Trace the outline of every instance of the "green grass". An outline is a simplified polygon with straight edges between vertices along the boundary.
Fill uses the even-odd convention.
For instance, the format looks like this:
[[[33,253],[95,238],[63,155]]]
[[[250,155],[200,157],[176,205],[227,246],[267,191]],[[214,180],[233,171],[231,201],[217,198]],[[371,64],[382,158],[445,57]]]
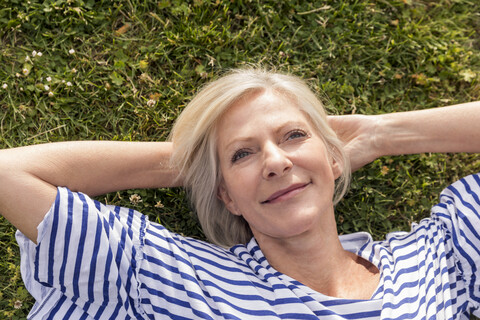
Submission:
[[[175,118],[201,85],[230,68],[253,64],[269,66],[301,76],[323,97],[330,112],[337,114],[371,114],[428,108],[480,99],[480,3],[476,1],[449,0],[441,1],[290,1],[166,0],[157,2],[136,0],[118,1],[71,0],[43,1],[3,0],[0,11],[0,148],[6,148],[52,141],[98,139],[131,140],[164,140]],[[362,230],[371,232],[377,240],[392,230],[408,230],[410,223],[425,217],[443,187],[457,178],[480,169],[480,161],[471,155],[424,155],[380,159],[354,174],[350,192],[337,209],[339,232],[346,233]],[[135,207],[175,231],[201,238],[202,234],[187,204],[182,189],[134,190],[111,194],[100,199],[130,207],[129,196],[137,192],[144,200]],[[18,249],[14,239],[14,229],[4,220],[0,220],[0,318],[24,319],[33,302],[22,285],[19,275]],[[164,206],[155,206],[160,200]]]

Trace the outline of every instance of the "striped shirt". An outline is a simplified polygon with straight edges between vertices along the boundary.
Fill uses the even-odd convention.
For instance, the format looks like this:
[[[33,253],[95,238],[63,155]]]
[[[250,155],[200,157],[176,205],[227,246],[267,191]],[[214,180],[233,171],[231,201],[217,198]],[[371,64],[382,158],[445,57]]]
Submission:
[[[382,276],[371,300],[350,300],[326,296],[271,268],[254,238],[247,244],[225,249],[208,243],[174,234],[132,209],[101,204],[80,193],[74,193],[65,188],[59,188],[56,200],[38,228],[38,247],[17,231],[17,240],[21,249],[21,270],[26,287],[37,301],[29,315],[31,319],[333,319],[469,319],[468,315],[478,309],[480,301],[480,283],[477,279],[480,255],[480,209],[480,175],[472,175],[454,183],[442,192],[439,204],[432,208],[431,217],[413,225],[411,232],[397,232],[389,234],[384,241],[373,241],[370,235],[362,232],[339,237],[344,248],[368,260],[378,267]]]

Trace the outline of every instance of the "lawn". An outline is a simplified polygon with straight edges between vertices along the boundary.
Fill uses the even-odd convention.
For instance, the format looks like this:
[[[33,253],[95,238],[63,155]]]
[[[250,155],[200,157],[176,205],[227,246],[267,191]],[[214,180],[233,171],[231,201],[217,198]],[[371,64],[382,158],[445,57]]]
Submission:
[[[154,141],[166,139],[173,122],[200,86],[231,68],[254,64],[273,68],[303,77],[321,97],[332,114],[373,114],[438,107],[480,99],[480,2],[463,0],[434,1],[392,0],[325,1],[175,0],[153,1],[130,0],[124,1],[64,0],[37,1],[3,0],[0,12],[0,148],[68,140],[99,140]],[[423,154],[419,155],[381,158],[355,173],[349,193],[336,209],[339,233],[369,231],[377,240],[392,230],[408,230],[411,223],[427,216],[441,189],[457,178],[480,170],[480,162],[475,155],[457,154]],[[130,190],[100,197],[101,201],[134,207],[174,231],[202,239],[202,234],[181,188],[153,190]],[[23,286],[19,272],[19,255],[12,227],[2,218],[0,228],[0,319],[24,319],[34,302]]]

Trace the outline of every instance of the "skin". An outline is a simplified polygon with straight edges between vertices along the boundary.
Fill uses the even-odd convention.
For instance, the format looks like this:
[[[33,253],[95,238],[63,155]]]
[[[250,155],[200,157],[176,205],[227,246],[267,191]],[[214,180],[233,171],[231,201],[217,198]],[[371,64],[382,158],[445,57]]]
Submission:
[[[251,95],[233,105],[222,118],[217,129],[218,152],[223,179],[219,191],[219,196],[232,214],[241,215],[245,218],[268,261],[276,269],[327,295],[356,299],[369,299],[378,284],[379,274],[377,268],[359,257],[343,250],[338,238],[332,201],[335,181],[341,174],[341,168],[329,154],[322,138],[313,127],[307,117],[294,104],[271,91],[266,91]]]
[[[325,197],[310,199],[305,203],[295,200],[313,189],[320,189],[330,196],[317,182],[330,186],[332,178],[336,176],[338,168],[323,152],[324,147],[317,141],[318,150],[312,150],[320,163],[318,170],[313,168],[308,161],[314,154],[304,154],[302,146],[311,143],[298,135],[290,136],[288,143],[269,134],[260,137],[253,132],[253,141],[257,141],[258,152],[264,159],[272,149],[273,158],[268,156],[271,170],[266,179],[260,181],[260,168],[248,171],[248,180],[253,178],[254,185],[242,185],[249,195],[247,204],[235,206],[239,190],[234,188],[235,179],[247,179],[241,176],[228,175],[229,167],[224,168],[225,178],[219,193],[233,214],[244,214],[247,218],[246,205],[258,210],[259,215],[248,217],[255,229],[261,246],[270,264],[280,271],[324,294],[340,297],[368,299],[379,281],[376,268],[362,259],[342,249],[337,236],[330,199]],[[77,142],[53,143],[0,150],[0,213],[35,243],[37,236],[37,227],[55,199],[56,186],[65,186],[74,191],[80,191],[92,196],[130,188],[157,188],[182,185],[174,169],[168,166],[173,144],[166,142],[133,142],[83,141]],[[368,116],[360,115],[329,117],[329,123],[343,141],[353,169],[357,169],[381,156],[427,152],[480,152],[480,101],[465,104],[427,110]],[[288,180],[288,176],[301,179],[310,178],[316,185],[310,185],[301,192],[283,199],[279,210],[264,210],[255,200],[264,200],[293,180]],[[268,107],[268,101],[281,105],[295,113],[291,106],[273,97],[251,97],[242,103],[258,98]],[[302,207],[301,211],[291,215],[281,209],[286,202],[291,208]],[[271,122],[261,121],[254,126],[256,130],[265,130]],[[262,198],[254,198],[249,191],[253,187],[262,192]],[[247,122],[244,114],[241,122],[239,118],[231,120],[231,126]],[[307,208],[307,204],[319,206],[316,213]],[[279,173],[275,167],[275,163],[287,169]],[[247,115],[257,120],[256,116],[268,110]],[[230,157],[222,160],[224,167],[230,162]],[[273,180],[282,182],[274,185]],[[269,216],[273,211],[277,216]]]
[[[122,142],[100,141],[84,141],[80,142],[70,142],[52,143],[0,150],[0,213],[34,243],[37,239],[37,226],[43,219],[55,199],[57,186],[65,186],[74,191],[79,191],[94,196],[110,192],[132,188],[154,188],[181,185],[177,178],[177,172],[169,166],[169,158],[172,151],[172,144],[162,142]]]
[[[480,152],[480,101],[472,102],[424,110],[374,115],[361,115],[329,116],[329,124],[336,132],[345,145],[344,149],[349,156],[352,170],[354,171],[382,156],[422,153],[454,153],[461,152],[476,153]]]

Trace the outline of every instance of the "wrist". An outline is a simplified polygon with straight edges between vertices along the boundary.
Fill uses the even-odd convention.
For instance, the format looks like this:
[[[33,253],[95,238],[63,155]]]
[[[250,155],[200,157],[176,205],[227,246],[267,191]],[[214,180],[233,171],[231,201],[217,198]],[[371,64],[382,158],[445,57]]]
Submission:
[[[415,112],[399,112],[380,115],[378,117],[378,123],[376,131],[376,142],[379,154],[379,156],[410,154],[424,152],[430,152],[435,151],[430,149],[432,146],[432,137],[429,133],[430,130],[426,129],[424,125],[427,122],[423,121],[419,122]]]
[[[395,122],[395,118],[391,117],[391,114],[384,114],[382,115],[377,115],[373,116],[374,120],[373,124],[372,143],[373,155],[377,158],[388,155],[394,155],[399,150],[394,150],[395,142],[395,137],[397,134],[397,129],[398,127]]]

